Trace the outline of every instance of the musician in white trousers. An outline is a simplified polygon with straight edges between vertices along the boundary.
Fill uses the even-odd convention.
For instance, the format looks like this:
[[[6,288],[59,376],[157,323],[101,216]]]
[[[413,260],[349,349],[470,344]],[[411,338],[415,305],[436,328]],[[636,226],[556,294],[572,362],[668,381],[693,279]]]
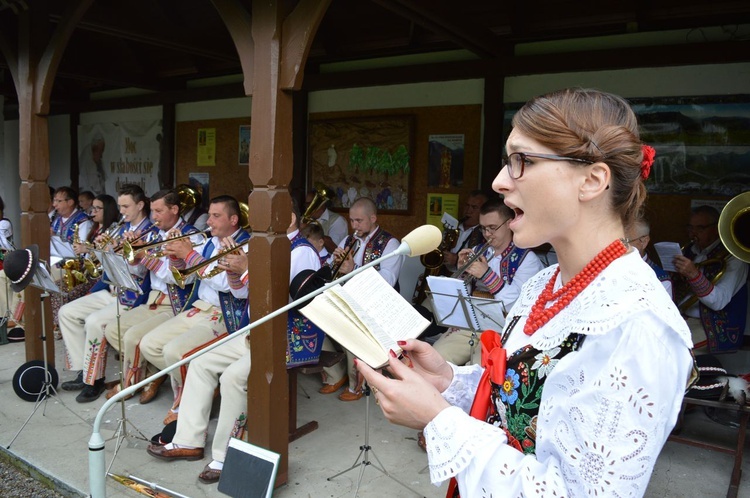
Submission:
[[[332,258],[336,261],[341,261],[339,273],[346,274],[376,259],[394,252],[399,246],[399,241],[377,224],[377,207],[370,198],[359,198],[349,208],[349,219],[354,233],[345,238],[334,252]],[[324,368],[323,379],[324,386],[318,391],[322,394],[330,394],[335,392],[348,381],[348,389],[339,395],[341,401],[354,401],[360,399],[363,395],[357,376],[353,355],[347,351],[347,364],[346,371],[340,363],[333,366]],[[375,267],[381,276],[392,286],[396,288],[404,256],[399,256],[388,259]],[[323,351],[336,351],[334,343],[326,337],[323,344]],[[352,250],[346,251],[349,246]]]
[[[218,260],[204,267],[198,287],[198,298],[191,307],[165,322],[143,336],[139,346],[142,357],[159,371],[178,361],[189,352],[225,335],[228,331],[226,319],[223,315],[220,299],[230,298],[229,294],[237,299],[247,300],[247,285],[240,285],[236,288],[230,285],[229,275],[224,270],[212,277],[206,278],[218,265]],[[185,269],[194,267],[216,257],[224,248],[225,244],[242,244],[250,237],[240,226],[240,212],[238,203],[233,197],[224,195],[212,199],[209,208],[208,224],[212,235],[203,245],[194,248],[189,240],[183,239],[168,243],[165,251],[170,257],[170,264],[175,268]],[[174,397],[173,404],[163,423],[168,423],[177,417],[183,383],[181,370],[174,370],[170,374]]]
[[[68,391],[81,391],[75,400],[82,403],[91,402],[99,398],[104,389],[104,380],[108,349],[104,334],[107,325],[117,321],[118,299],[115,289],[101,281],[93,287],[92,292],[61,306],[58,315],[60,329],[66,348],[66,368],[79,372],[75,379],[62,383],[61,388]],[[141,188],[136,185],[124,185],[119,192],[118,201],[123,226],[111,235],[116,239],[123,239],[127,233],[136,236],[150,229],[152,225],[148,217],[148,206],[147,199]],[[120,311],[124,312],[137,302],[137,296],[131,292],[122,292],[119,298]],[[142,265],[128,267],[132,277],[142,284],[147,271]],[[105,235],[100,235],[97,242],[100,246],[110,248]]]
[[[191,361],[183,391],[180,414],[172,442],[163,446],[156,444],[148,445],[147,452],[152,456],[165,460],[199,460],[203,458],[210,413],[215,388],[219,384],[221,392],[221,407],[212,446],[212,460],[199,475],[199,481],[206,483],[213,483],[219,480],[225,459],[227,446],[231,437],[241,438],[244,431],[247,415],[247,380],[250,371],[251,361],[248,336],[238,337]],[[299,271],[307,269],[316,270],[321,266],[315,250],[308,245],[298,244],[292,249],[290,260],[290,283]],[[225,263],[219,266],[236,274],[243,275],[243,280],[247,285],[247,256],[232,253],[225,256]],[[299,236],[297,213],[293,211],[292,223],[286,232],[291,242]]]

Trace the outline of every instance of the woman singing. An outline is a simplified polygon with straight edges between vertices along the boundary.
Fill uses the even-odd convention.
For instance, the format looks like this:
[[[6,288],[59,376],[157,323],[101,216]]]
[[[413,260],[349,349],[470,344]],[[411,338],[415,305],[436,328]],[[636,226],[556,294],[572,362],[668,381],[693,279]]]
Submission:
[[[653,150],[640,142],[635,115],[623,98],[593,90],[567,89],[532,99],[513,117],[513,129],[506,144],[507,157],[492,187],[517,214],[509,225],[519,248],[551,243],[560,263],[541,271],[524,285],[501,333],[485,332],[482,337],[483,365],[459,367],[445,362],[428,344],[414,340],[403,343],[404,362],[392,357],[389,368],[394,378],[387,378],[361,362],[356,362],[387,418],[395,423],[424,430],[433,484],[453,478],[448,496],[643,496],[657,457],[675,423],[692,370],[690,332],[652,270],[624,240],[625,230],[640,212],[646,196],[644,184],[653,161]]]

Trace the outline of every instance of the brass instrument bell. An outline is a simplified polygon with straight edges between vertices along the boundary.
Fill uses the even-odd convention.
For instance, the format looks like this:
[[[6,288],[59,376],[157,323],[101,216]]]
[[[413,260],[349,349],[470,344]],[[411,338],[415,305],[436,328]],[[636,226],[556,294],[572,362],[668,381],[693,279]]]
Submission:
[[[311,216],[314,213],[327,202],[332,201],[336,198],[335,191],[332,189],[319,182],[314,185],[315,191],[315,195],[303,214],[300,221],[304,224],[308,224],[313,222],[316,220]]]
[[[719,235],[722,242],[729,252],[738,259],[750,264],[750,191],[738,195],[731,199],[723,209],[720,215],[718,226]]]
[[[179,200],[179,211],[180,217],[202,203],[202,193],[191,186],[187,184],[181,184],[177,186],[176,190]]]

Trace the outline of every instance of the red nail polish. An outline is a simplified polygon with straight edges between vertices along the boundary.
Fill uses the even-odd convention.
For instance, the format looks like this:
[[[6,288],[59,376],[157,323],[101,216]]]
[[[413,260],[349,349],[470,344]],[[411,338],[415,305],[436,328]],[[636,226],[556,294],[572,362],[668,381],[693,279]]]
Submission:
[[[397,356],[395,352],[391,349],[389,351],[390,356],[394,358],[397,358]]]
[[[406,345],[406,341],[400,340],[398,342],[397,340],[397,344],[400,346],[402,346]]]

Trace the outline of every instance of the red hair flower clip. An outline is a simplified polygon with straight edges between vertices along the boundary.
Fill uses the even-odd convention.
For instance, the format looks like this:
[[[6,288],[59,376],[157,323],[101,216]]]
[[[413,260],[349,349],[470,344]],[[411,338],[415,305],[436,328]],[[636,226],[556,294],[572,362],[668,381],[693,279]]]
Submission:
[[[642,149],[643,159],[641,163],[641,176],[643,180],[646,180],[649,176],[654,160],[656,152],[654,148],[648,145],[643,144]]]

